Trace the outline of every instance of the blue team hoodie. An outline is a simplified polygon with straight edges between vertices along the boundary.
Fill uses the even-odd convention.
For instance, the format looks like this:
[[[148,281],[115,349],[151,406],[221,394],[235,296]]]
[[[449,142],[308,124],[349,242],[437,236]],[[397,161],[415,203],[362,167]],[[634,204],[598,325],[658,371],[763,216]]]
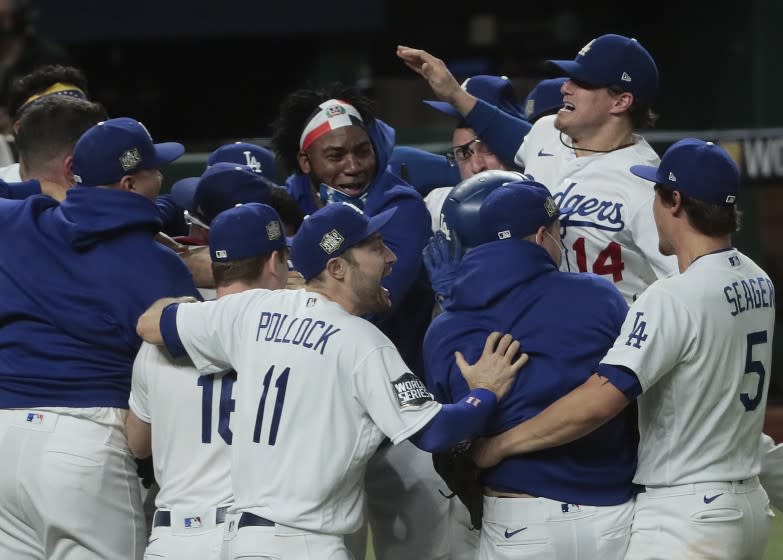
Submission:
[[[38,195],[22,200],[0,200],[0,234],[4,240],[0,249],[0,408],[20,408],[50,406],[79,407],[105,406],[127,408],[133,360],[141,342],[135,331],[137,318],[154,301],[164,296],[198,295],[189,270],[174,252],[152,240],[161,225],[156,204],[137,194],[109,189],[77,186],[69,190],[61,205],[48,196]]]
[[[487,335],[494,330],[511,333],[530,357],[486,429],[487,435],[503,432],[544,410],[548,405],[580,385],[592,374],[618,334],[627,310],[627,305],[617,289],[609,281],[592,274],[560,272],[544,249],[526,240],[510,239],[480,245],[466,254],[460,264],[450,307],[432,322],[425,339],[426,384],[440,402],[456,402],[468,394],[469,388],[455,364],[453,352],[459,349],[471,363],[479,358]],[[572,443],[548,450],[512,457],[483,472],[483,482],[497,490],[524,493],[575,504],[608,505],[623,503],[633,496],[632,480],[636,464],[636,445],[635,408],[631,407],[594,432]]]
[[[364,211],[371,216],[396,206],[397,212],[381,230],[385,243],[398,257],[390,275],[384,278],[383,285],[389,290],[392,302],[392,311],[370,318],[395,344],[409,367],[418,375],[422,375],[422,340],[430,321],[435,298],[422,263],[422,251],[432,233],[430,216],[421,196],[414,188],[390,172],[387,168],[394,144],[395,130],[376,118],[366,128],[375,151],[378,171],[368,190],[368,194],[364,204]],[[293,174],[286,182],[286,188],[306,215],[317,211],[308,177],[303,174]]]

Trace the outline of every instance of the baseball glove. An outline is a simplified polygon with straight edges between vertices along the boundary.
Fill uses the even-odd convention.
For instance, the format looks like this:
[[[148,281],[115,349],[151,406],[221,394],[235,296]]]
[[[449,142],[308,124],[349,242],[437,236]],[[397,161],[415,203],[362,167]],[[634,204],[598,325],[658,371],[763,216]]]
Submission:
[[[479,479],[480,470],[473,462],[470,455],[470,442],[465,442],[447,451],[433,454],[433,463],[435,469],[444,481],[452,493],[448,498],[458,497],[469,511],[471,522],[473,529],[480,530],[482,526],[483,506],[483,488]]]
[[[149,489],[153,482],[155,482],[154,470],[152,457],[151,456],[145,459],[136,459],[137,471],[137,475],[141,480],[142,484],[145,488]]]

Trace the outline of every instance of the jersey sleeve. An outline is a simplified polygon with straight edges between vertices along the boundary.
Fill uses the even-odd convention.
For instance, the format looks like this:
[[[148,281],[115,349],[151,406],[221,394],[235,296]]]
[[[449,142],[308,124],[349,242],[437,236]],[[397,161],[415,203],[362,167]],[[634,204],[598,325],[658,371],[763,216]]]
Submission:
[[[362,360],[356,366],[352,373],[356,397],[378,428],[396,445],[417,432],[427,424],[442,407],[435,401],[421,380],[413,374],[392,345],[386,345],[375,348]]]
[[[651,188],[650,193],[638,207],[629,216],[630,228],[634,242],[639,248],[658,279],[668,277],[677,271],[678,267],[676,256],[665,256],[660,253],[658,243],[658,235],[652,210],[653,201],[655,195]]]
[[[615,343],[600,363],[625,368],[636,374],[643,393],[657,382],[679,362],[688,357],[695,345],[694,334],[696,330],[695,323],[685,307],[671,294],[660,286],[660,281],[648,288],[630,308]]]
[[[176,323],[177,334],[182,345],[198,370],[202,374],[218,373],[233,368],[230,360],[231,346],[234,333],[234,326],[239,324],[250,299],[257,290],[225,296],[216,301],[181,304],[177,308]]]
[[[134,361],[132,375],[131,392],[129,398],[129,408],[139,419],[146,423],[151,423],[151,418],[149,410],[149,389],[148,385],[149,379],[149,361],[150,353],[156,348],[148,343],[143,343]]]

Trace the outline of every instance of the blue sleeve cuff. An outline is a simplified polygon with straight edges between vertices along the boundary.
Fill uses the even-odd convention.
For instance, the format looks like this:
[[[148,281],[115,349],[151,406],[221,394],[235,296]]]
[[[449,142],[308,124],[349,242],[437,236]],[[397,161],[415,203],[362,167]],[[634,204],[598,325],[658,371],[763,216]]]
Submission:
[[[642,392],[642,388],[636,374],[630,369],[626,367],[601,363],[597,369],[597,373],[607,379],[630,400],[636,399]]]
[[[162,337],[165,345],[171,356],[175,358],[183,356],[187,354],[177,331],[176,320],[176,315],[179,304],[174,303],[165,307],[162,312],[159,325]]]
[[[479,388],[472,391],[457,403],[444,405],[435,417],[423,428],[410,438],[411,442],[421,449],[431,453],[443,451],[452,447],[463,441],[470,440],[476,437],[482,430],[487,420],[495,410],[497,403],[496,395],[491,391]]]

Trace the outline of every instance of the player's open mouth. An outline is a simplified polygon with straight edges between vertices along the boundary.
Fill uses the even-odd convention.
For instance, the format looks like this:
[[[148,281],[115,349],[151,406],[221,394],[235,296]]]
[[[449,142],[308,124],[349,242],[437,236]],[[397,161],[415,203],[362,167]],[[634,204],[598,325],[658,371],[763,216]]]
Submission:
[[[569,102],[564,102],[564,106],[558,111],[561,112],[570,112],[574,111],[575,108],[573,104]]]
[[[363,184],[341,184],[336,187],[345,194],[351,196],[359,196],[363,191],[366,185],[367,184],[361,183]]]

